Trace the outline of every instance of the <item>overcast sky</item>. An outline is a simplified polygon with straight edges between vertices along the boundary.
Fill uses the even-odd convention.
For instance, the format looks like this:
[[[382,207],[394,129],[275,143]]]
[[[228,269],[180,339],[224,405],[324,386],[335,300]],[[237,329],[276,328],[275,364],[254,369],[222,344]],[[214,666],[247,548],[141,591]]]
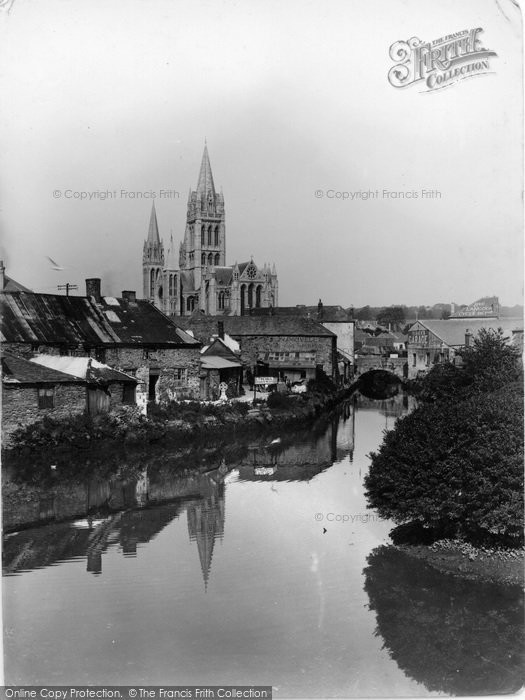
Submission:
[[[184,234],[187,193],[196,183],[206,137],[216,187],[222,187],[226,206],[227,263],[241,262],[253,255],[256,263],[275,262],[279,275],[280,305],[318,303],[353,305],[468,303],[484,295],[497,295],[506,306],[523,301],[521,25],[517,6],[510,0],[200,0],[1,0],[12,4],[8,13],[1,9],[0,84],[2,97],[1,162],[1,253],[10,276],[36,291],[55,292],[57,284],[76,283],[83,294],[85,277],[103,277],[103,293],[119,295],[122,289],[142,290],[142,247],[147,231],[152,199],[122,197],[120,191],[154,193],[160,232],[167,245],[171,229],[177,246]],[[415,36],[425,41],[482,26],[481,43],[498,54],[490,60],[490,74],[469,78],[444,89],[424,93],[420,84],[396,90],[388,81],[390,44]],[[421,193],[422,189],[440,191],[441,198],[384,199],[383,190]],[[350,201],[329,196],[328,192],[380,191],[377,199]],[[117,197],[79,201],[64,193],[107,191]],[[175,190],[181,197],[160,198],[160,190]],[[52,271],[47,255],[67,269]]]

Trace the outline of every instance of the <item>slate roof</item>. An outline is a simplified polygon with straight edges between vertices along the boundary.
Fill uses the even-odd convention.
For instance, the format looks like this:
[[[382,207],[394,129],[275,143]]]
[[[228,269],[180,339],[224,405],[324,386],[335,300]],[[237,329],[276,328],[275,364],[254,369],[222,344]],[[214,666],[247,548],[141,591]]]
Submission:
[[[220,318],[224,325],[224,331],[229,335],[235,338],[246,336],[300,336],[323,337],[336,337],[336,335],[317,322],[312,319],[298,317],[252,316],[229,316]],[[210,336],[217,332],[217,317],[201,315],[187,320],[185,327],[193,331],[196,337],[206,342]]]
[[[233,272],[233,267],[214,267],[217,284],[222,285],[228,285],[231,283]]]
[[[130,301],[126,299],[107,297],[102,297],[98,306],[119,343],[129,345],[139,344],[158,345],[185,345],[198,346],[201,344],[180,328],[169,318],[148,301],[144,300]]]
[[[98,305],[91,297],[69,296],[20,292],[0,294],[0,342],[23,343],[93,347],[105,345],[144,346],[199,346],[198,342],[179,328],[176,324],[146,300],[131,301],[104,296]]]
[[[3,385],[18,384],[32,385],[45,384],[85,384],[84,380],[56,370],[33,363],[23,358],[12,355],[6,353],[2,355],[1,361]]]
[[[319,314],[317,305],[313,306],[297,305],[298,306],[263,308],[253,309],[253,316],[282,316],[286,317],[295,316],[299,316],[313,319],[318,321],[331,323],[336,322],[349,322],[354,320],[351,313],[339,305],[323,306],[321,314]]]
[[[31,290],[27,288],[18,282],[6,275],[4,275],[4,288],[0,292],[6,292],[23,291],[30,292]]]
[[[479,319],[463,318],[461,319],[433,320],[423,320],[417,321],[415,325],[419,323],[426,328],[448,345],[452,347],[460,347],[465,345],[465,334],[468,329],[474,338],[482,328],[497,330],[501,327],[505,335],[511,337],[513,331],[523,329],[523,319],[502,318],[498,319]]]

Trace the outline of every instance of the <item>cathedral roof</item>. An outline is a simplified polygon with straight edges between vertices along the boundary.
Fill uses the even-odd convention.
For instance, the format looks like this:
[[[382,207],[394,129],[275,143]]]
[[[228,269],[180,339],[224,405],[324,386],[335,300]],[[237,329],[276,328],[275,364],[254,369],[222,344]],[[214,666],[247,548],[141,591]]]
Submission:
[[[215,267],[215,275],[217,284],[222,285],[228,285],[231,283],[233,272],[233,267]]]
[[[198,180],[197,189],[197,193],[199,196],[206,195],[211,191],[212,195],[215,196],[215,190],[209,157],[206,143],[205,145]]]
[[[160,240],[159,236],[155,205],[153,201],[149,226],[147,241],[149,243],[160,244]]]

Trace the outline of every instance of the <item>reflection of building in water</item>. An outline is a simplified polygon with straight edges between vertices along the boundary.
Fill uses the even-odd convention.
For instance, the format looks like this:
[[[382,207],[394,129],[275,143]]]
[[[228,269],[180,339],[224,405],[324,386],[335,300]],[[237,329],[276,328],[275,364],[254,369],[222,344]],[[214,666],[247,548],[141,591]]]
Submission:
[[[370,410],[375,412],[378,411],[383,415],[387,417],[393,417],[397,418],[402,416],[414,409],[416,404],[416,399],[411,395],[404,392],[400,392],[394,396],[384,399],[375,399],[366,397],[359,393],[355,393],[355,404],[356,410],[361,411]]]
[[[337,439],[337,423],[331,423],[321,435],[305,434],[300,441],[297,434],[292,434],[289,439],[294,441],[289,444],[283,441],[277,441],[266,445],[256,444],[251,446],[249,457],[239,467],[239,479],[244,480],[254,480],[305,481],[309,480],[332,465],[336,457]]]
[[[348,454],[350,462],[352,462],[355,443],[355,410],[353,400],[347,400],[342,404],[337,428],[336,449],[337,450],[336,461],[341,462]]]
[[[215,541],[218,538],[222,540],[224,533],[225,509],[225,494],[224,483],[217,484],[213,493],[201,500],[189,503],[187,507],[187,518],[190,541],[196,541],[205,588],[207,590]]]
[[[214,538],[218,536],[222,537],[224,530],[224,484],[216,483],[210,475],[196,475],[192,477],[172,478],[167,489],[172,501],[152,507],[121,511],[95,521],[90,515],[85,521],[58,523],[20,531],[5,539],[3,550],[3,570],[6,574],[46,567],[61,562],[85,557],[87,561],[87,572],[101,575],[103,567],[103,555],[111,546],[119,546],[124,556],[136,556],[138,545],[148,543],[174,519],[179,517],[187,507],[190,533],[197,542],[206,584],[209,573]],[[143,471],[136,482],[125,482],[110,489],[110,493],[116,493],[118,501],[128,502],[132,506],[146,503],[149,481]],[[85,496],[107,495],[104,486],[101,482]]]

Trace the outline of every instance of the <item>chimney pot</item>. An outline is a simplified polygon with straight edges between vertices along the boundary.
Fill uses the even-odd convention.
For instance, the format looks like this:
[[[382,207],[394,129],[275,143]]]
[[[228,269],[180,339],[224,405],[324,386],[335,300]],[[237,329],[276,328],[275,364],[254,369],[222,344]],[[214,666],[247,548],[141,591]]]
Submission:
[[[101,278],[90,278],[86,280],[86,296],[92,296],[98,304],[101,300]]]

